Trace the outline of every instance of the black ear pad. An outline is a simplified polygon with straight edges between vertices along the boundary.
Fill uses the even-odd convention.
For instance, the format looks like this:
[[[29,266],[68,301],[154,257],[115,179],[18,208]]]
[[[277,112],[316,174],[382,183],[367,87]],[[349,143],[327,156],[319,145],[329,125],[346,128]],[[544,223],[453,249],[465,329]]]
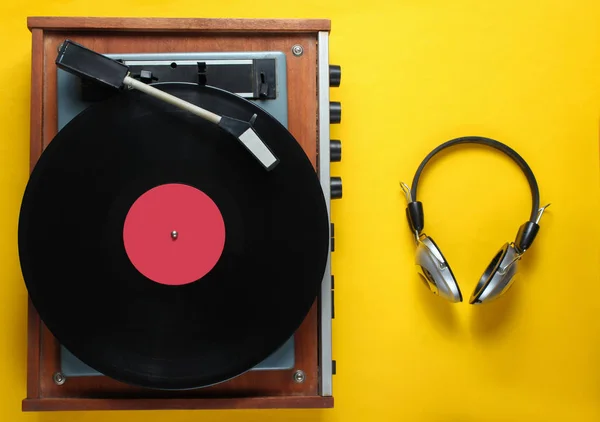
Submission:
[[[462,295],[458,285],[448,263],[435,243],[430,237],[424,236],[418,243],[416,254],[416,264],[418,273],[422,276],[426,284],[434,294],[438,295],[452,302],[462,302]]]
[[[473,292],[470,299],[470,304],[480,304],[485,302],[489,302],[497,298],[508,290],[512,284],[517,270],[517,262],[520,257],[513,245],[507,243],[502,246],[485,270]]]

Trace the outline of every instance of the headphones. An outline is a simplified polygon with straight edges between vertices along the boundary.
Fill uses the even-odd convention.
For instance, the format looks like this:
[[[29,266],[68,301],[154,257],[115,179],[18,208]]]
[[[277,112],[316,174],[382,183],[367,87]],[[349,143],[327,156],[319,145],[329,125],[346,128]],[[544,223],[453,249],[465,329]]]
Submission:
[[[415,263],[418,271],[425,283],[432,292],[454,303],[463,301],[462,294],[450,267],[439,248],[435,243],[432,238],[423,233],[424,223],[424,216],[422,203],[417,200],[417,191],[419,178],[424,168],[433,156],[444,149],[461,144],[479,144],[494,148],[508,155],[521,169],[529,182],[532,198],[532,206],[529,220],[520,226],[514,242],[504,244],[496,254],[479,280],[469,300],[470,304],[479,304],[491,301],[506,292],[511,285],[517,270],[517,262],[531,246],[539,230],[539,222],[544,211],[550,204],[540,208],[539,190],[535,177],[529,166],[519,154],[509,147],[495,140],[477,136],[467,136],[448,141],[438,146],[426,156],[417,170],[412,183],[412,190],[401,181],[401,187],[405,194],[408,203],[406,213],[409,225],[415,236],[417,246]]]

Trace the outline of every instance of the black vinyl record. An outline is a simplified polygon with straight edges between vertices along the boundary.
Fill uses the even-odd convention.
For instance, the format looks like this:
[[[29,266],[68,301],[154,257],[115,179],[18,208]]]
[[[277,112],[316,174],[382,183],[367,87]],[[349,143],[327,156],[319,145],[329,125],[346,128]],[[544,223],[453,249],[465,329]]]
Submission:
[[[155,86],[216,113],[248,121],[256,113],[254,129],[281,161],[272,171],[266,171],[235,137],[231,136],[216,125],[140,93],[127,90],[82,112],[61,130],[48,146],[33,170],[23,198],[19,223],[19,252],[24,280],[35,308],[56,339],[82,361],[103,374],[124,382],[150,388],[173,389],[197,388],[221,382],[250,370],[283,344],[301,324],[319,292],[328,254],[328,219],[326,205],[316,172],[300,145],[280,123],[258,106],[233,94],[214,88],[172,83]],[[198,280],[184,280],[195,272],[204,252],[192,249],[193,255],[169,254],[171,246],[163,238],[158,249],[148,239],[164,209],[181,219],[181,225],[215,231],[207,236],[214,262],[205,265]],[[184,197],[157,196],[137,212],[136,253],[145,257],[150,272],[164,270],[154,281],[135,265],[127,248],[126,220],[145,193],[167,186],[197,192],[192,197],[213,204],[213,215],[196,213],[195,204],[187,205]],[[171,242],[190,242],[176,219],[171,233],[168,225],[159,229]],[[157,279],[179,273],[183,279],[179,285],[168,285]],[[181,259],[189,259],[191,271]]]

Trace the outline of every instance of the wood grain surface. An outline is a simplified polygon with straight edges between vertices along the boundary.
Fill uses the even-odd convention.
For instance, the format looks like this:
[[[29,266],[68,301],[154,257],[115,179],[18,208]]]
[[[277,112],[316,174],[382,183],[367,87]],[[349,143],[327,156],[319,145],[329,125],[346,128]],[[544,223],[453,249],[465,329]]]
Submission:
[[[73,411],[88,410],[141,410],[184,409],[258,409],[281,408],[333,408],[333,398],[316,396],[280,397],[266,397],[186,399],[116,399],[94,398],[71,399],[63,398],[30,399],[23,401],[22,411],[62,411],[69,410]]]
[[[38,28],[44,29],[77,31],[82,30],[106,31],[117,30],[121,32],[130,31],[141,31],[150,32],[154,31],[183,32],[223,32],[227,33],[244,32],[279,33],[303,33],[313,33],[319,31],[329,31],[332,23],[327,19],[228,19],[206,18],[121,18],[99,17],[29,17],[27,23],[29,29]]]
[[[42,151],[43,87],[43,31],[40,29],[32,29],[32,59],[30,105],[30,171],[34,167]],[[39,394],[39,375],[40,353],[39,345],[40,341],[40,321],[32,302],[28,299],[28,350],[27,363],[28,367],[27,382],[27,397],[37,397]]]

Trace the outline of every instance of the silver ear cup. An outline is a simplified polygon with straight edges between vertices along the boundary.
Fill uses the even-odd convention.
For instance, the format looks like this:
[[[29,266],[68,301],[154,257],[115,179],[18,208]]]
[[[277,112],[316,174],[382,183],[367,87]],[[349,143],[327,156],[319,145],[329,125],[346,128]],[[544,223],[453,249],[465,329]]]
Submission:
[[[517,262],[520,256],[512,244],[505,243],[493,258],[481,277],[470,298],[470,304],[480,304],[485,302],[489,302],[497,298],[508,290],[512,284],[515,275],[517,271]]]
[[[425,283],[433,293],[442,297],[452,302],[462,302],[462,294],[451,270],[441,252],[433,240],[427,236],[423,236],[418,243],[416,254],[416,264],[418,273],[422,276]]]

